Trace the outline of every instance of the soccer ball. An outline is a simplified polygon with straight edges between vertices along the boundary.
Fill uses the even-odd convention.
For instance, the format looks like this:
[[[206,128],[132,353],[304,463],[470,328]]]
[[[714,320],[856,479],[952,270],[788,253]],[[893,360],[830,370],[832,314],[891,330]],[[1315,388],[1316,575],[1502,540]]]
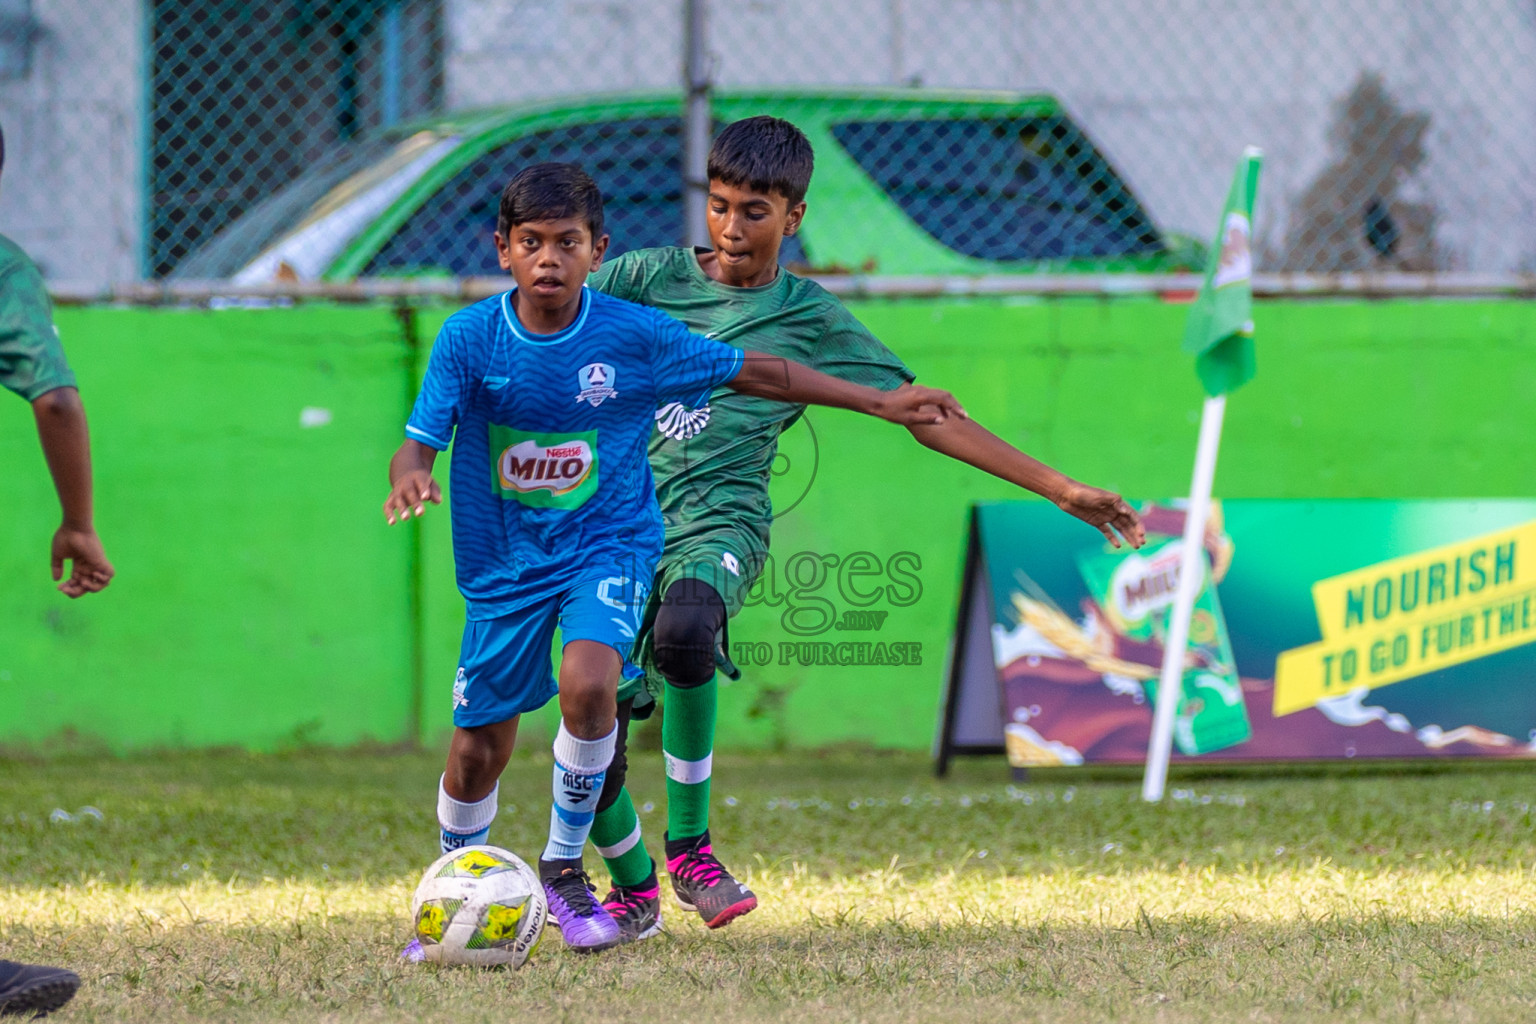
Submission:
[[[529,958],[540,938],[549,912],[542,886],[534,871],[510,851],[489,845],[468,846],[442,856],[427,869],[414,893],[412,911],[415,933],[428,961],[451,965],[520,967]]]

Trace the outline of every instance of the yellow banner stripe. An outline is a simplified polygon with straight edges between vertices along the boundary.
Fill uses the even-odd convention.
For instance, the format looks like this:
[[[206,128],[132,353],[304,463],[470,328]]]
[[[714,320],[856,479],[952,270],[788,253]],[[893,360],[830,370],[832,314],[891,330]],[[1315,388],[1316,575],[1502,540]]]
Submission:
[[[1314,706],[1322,699],[1340,696],[1360,687],[1377,688],[1536,641],[1536,585],[1515,591],[1504,588],[1495,596],[1450,607],[1443,605],[1417,617],[1400,619],[1281,653],[1277,661],[1273,713],[1277,717]]]

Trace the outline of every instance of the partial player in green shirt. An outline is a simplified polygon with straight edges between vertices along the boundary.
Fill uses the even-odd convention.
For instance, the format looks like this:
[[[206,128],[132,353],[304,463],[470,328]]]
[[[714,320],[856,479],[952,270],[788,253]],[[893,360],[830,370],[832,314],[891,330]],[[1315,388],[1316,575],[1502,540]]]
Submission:
[[[105,588],[114,574],[93,527],[89,442],[84,411],[52,320],[51,305],[38,269],[19,247],[0,234],[0,384],[32,404],[39,436],[63,510],[63,521],[53,538],[51,552],[52,573],[60,591],[73,599]],[[0,1014],[49,1013],[72,999],[81,981],[74,972],[61,968],[0,960]],[[4,137],[0,133],[0,171],[4,164]],[[63,578],[65,561],[72,563],[68,579]]]
[[[38,269],[20,248],[0,234],[0,384],[31,403],[41,444],[62,506],[62,523],[53,537],[51,553],[52,574],[62,592],[73,598],[103,589],[114,575],[94,528],[89,439],[84,409],[53,322],[51,304]],[[4,162],[4,140],[0,135],[0,170]],[[68,578],[64,578],[65,562],[71,563]]]
[[[668,790],[667,868],[678,903],[714,929],[757,907],[756,896],[735,880],[711,851],[708,810],[717,697],[716,656],[725,622],[739,611],[768,554],[772,510],[768,488],[779,435],[803,413],[803,407],[718,391],[700,408],[671,405],[658,411],[649,452],[666,531],[665,546],[637,649],[647,684],[665,688],[666,711],[662,728]],[[800,227],[814,162],[811,144],[793,124],[772,117],[754,117],[729,125],[710,151],[707,222],[713,249],[665,248],[632,251],[604,265],[588,283],[615,296],[653,306],[717,340],[805,363],[827,374],[888,390],[909,386],[915,375],[824,288],[778,267],[779,246]],[[1064,511],[1097,527],[1117,546],[1121,537],[1138,547],[1144,534],[1136,514],[1119,495],[1077,482],[1012,447],[972,420],[952,419],[944,425],[909,427],[919,443],[1049,499]],[[630,719],[648,713],[652,695],[637,682],[620,693],[618,746],[600,800],[591,839],[605,858],[615,884],[605,903],[628,940],[650,937],[660,928],[659,884],[629,796],[623,788],[625,739]]]

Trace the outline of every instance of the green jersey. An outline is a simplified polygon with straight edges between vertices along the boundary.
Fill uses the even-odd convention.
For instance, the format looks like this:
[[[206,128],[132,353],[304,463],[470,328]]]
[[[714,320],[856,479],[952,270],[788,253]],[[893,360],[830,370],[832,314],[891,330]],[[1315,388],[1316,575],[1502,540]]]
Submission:
[[[606,265],[589,279],[589,285],[617,297],[657,308],[699,333],[736,347],[790,359],[850,382],[891,390],[914,379],[912,372],[823,287],[781,269],[773,282],[756,288],[729,287],[709,277],[700,267],[694,250],[684,246],[629,251]],[[759,557],[767,553],[772,510],[768,489],[779,436],[803,414],[805,406],[742,395],[722,386],[698,409],[672,403],[658,410],[649,455],[665,526],[667,551],[732,534],[757,550],[736,552],[737,556]]]
[[[22,250],[5,236],[0,235],[0,385],[31,401],[51,390],[76,384],[75,379],[67,364],[52,318],[51,305],[39,271]]]

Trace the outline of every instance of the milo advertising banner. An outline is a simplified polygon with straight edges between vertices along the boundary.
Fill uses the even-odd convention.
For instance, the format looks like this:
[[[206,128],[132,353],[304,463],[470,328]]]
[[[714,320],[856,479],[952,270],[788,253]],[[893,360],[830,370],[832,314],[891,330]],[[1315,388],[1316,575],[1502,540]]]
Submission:
[[[1216,503],[1205,536],[1205,574],[1192,620],[1174,732],[1174,759],[1269,760],[1536,755],[1536,500],[1340,501],[1234,500]],[[1097,531],[1040,502],[985,504],[974,509],[960,617],[939,739],[940,771],[953,754],[1005,750],[1014,767],[1141,762],[1145,759],[1170,607],[1177,587],[1184,514],[1176,502],[1144,504],[1148,541],[1140,551],[1111,547]]]

